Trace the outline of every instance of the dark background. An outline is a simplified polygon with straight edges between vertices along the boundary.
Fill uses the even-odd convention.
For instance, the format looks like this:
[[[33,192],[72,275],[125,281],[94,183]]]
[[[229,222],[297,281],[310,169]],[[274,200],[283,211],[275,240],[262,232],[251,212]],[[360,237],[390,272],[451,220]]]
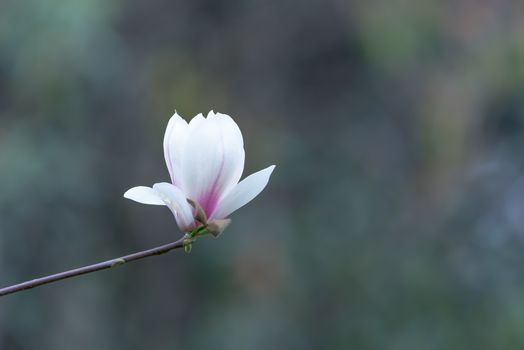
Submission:
[[[163,133],[174,108],[187,119],[211,109],[232,115],[243,131],[247,156],[245,175],[277,163],[268,187],[256,200],[232,215],[233,223],[220,239],[200,239],[189,255],[179,251],[119,268],[0,298],[0,349],[7,349],[381,349],[522,349],[524,345],[524,10],[523,1],[413,0],[333,1],[198,1],[0,0],[0,281],[2,286],[167,243],[181,236],[168,209],[141,205],[121,198],[129,187],[169,180],[162,152]]]

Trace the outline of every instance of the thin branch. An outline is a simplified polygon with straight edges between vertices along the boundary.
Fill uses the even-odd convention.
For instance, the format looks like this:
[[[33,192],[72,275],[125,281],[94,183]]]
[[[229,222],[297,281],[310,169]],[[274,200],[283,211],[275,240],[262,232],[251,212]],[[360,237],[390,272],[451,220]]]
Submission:
[[[150,249],[107,261],[87,266],[67,271],[47,276],[0,289],[0,297],[10,294],[37,287],[43,285],[74,277],[94,272],[119,266],[129,262],[149,257],[163,254],[175,249],[184,248],[190,245],[195,240],[187,235],[177,241]]]

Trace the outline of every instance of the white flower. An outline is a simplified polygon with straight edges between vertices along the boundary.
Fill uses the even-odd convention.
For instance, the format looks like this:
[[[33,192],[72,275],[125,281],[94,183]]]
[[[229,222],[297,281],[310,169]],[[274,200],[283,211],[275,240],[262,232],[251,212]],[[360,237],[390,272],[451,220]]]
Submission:
[[[145,204],[168,206],[173,213],[180,229],[184,232],[192,231],[198,224],[195,220],[195,209],[188,203],[188,199],[193,201],[201,207],[209,221],[224,219],[256,197],[265,187],[275,166],[270,166],[247,177],[239,183],[244,167],[245,155],[241,131],[230,116],[211,111],[205,119],[201,113],[188,123],[175,112],[169,121],[164,138],[164,155],[171,179],[171,183],[157,183],[152,188],[141,186],[132,188],[125,193],[123,197]]]

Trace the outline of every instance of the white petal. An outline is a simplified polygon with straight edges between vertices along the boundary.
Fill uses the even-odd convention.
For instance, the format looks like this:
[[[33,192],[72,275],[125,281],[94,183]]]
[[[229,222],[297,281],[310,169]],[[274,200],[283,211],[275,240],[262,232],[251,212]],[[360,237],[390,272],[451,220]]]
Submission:
[[[140,203],[154,205],[165,205],[164,201],[159,197],[156,191],[149,187],[142,186],[138,186],[130,189],[124,193],[124,197]]]
[[[220,219],[227,218],[232,213],[252,200],[265,188],[275,167],[274,165],[268,167],[249,176],[236,185],[220,202],[215,212],[211,216],[210,220],[215,219]]]
[[[228,116],[220,113],[216,114],[210,112],[206,120],[197,116],[190,123],[189,137],[182,158],[182,174],[183,182],[181,187],[188,196],[199,203],[208,215],[213,211],[219,199],[237,183],[241,176],[244,165],[244,154],[242,134],[236,123]],[[197,121],[193,121],[198,117]]]
[[[187,201],[187,198],[179,188],[169,183],[158,183],[153,186],[154,189],[173,213],[180,229],[185,232],[189,231],[194,228],[194,220],[191,207]]]
[[[167,167],[173,184],[177,184],[182,181],[179,178],[181,171],[181,165],[182,153],[185,146],[188,135],[188,123],[176,113],[170,118],[165,134],[163,143],[164,149],[164,154]]]
[[[203,122],[205,121],[205,119],[201,112],[197,115],[194,118],[193,117],[189,123],[189,130],[193,130],[194,129]]]

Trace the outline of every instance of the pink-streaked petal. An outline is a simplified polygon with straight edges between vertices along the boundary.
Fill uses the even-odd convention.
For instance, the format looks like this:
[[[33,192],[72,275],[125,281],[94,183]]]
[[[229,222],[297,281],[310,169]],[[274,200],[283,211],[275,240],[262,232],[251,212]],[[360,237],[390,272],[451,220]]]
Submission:
[[[156,191],[149,187],[142,186],[138,186],[130,189],[124,193],[124,197],[143,204],[156,205],[165,205],[164,201],[159,197]]]
[[[173,213],[180,229],[184,232],[191,231],[195,226],[194,220],[191,207],[182,191],[177,187],[168,183],[157,183],[152,187],[163,201]]]
[[[188,135],[188,123],[175,112],[175,113],[170,119],[165,133],[163,145],[166,164],[173,184],[181,182],[179,178],[181,173],[181,165],[182,153],[185,146]]]
[[[181,188],[188,197],[198,202],[208,216],[214,211],[218,202],[224,193],[228,192],[239,180],[243,171],[245,154],[244,153],[242,135],[236,123],[228,115],[210,112],[207,118],[199,118],[197,122],[191,121],[188,142],[183,154],[182,165],[182,181]],[[197,123],[193,128],[192,123]]]
[[[232,213],[252,200],[265,188],[275,167],[276,166],[272,165],[247,177],[239,183],[228,193],[224,197],[219,203],[214,213],[210,216],[209,220],[227,218]]]

